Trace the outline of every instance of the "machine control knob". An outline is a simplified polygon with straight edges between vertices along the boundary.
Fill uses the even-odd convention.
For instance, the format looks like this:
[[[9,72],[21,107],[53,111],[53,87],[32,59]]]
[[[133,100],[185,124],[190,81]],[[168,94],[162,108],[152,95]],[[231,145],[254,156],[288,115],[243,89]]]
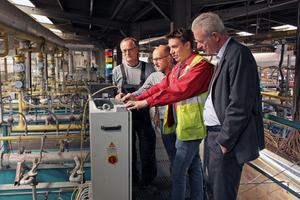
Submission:
[[[108,161],[111,165],[112,164],[116,163],[117,158],[115,157],[117,156],[109,156]]]
[[[102,107],[104,111],[105,110],[108,111],[112,108],[111,107],[109,104],[105,103],[104,103]]]

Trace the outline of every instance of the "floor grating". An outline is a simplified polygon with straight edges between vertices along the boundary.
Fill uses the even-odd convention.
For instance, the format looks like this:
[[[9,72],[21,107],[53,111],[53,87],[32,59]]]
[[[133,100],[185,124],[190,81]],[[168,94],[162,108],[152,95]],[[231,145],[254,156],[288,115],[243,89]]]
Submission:
[[[156,149],[157,171],[157,176],[154,181],[154,183],[157,187],[158,189],[158,193],[156,194],[152,194],[149,192],[141,188],[136,192],[133,192],[133,200],[165,200],[169,195],[171,191],[171,184],[169,168],[169,160],[162,141],[160,132],[156,130],[155,129],[156,135]],[[190,199],[189,198],[190,193],[188,175],[187,178],[187,182],[186,199]],[[139,155],[139,151],[138,153],[138,170],[139,168],[140,170],[141,166]],[[138,145],[136,145],[137,147],[137,151],[139,150]]]

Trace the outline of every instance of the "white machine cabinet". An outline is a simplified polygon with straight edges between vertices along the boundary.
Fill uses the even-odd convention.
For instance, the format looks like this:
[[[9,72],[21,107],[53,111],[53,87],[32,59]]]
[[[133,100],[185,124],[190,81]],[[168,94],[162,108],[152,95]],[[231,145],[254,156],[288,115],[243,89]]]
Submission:
[[[127,110],[124,104],[114,99],[94,99],[89,102],[90,139],[91,157],[91,170],[92,192],[92,200],[132,200],[131,181],[131,116],[131,112]]]

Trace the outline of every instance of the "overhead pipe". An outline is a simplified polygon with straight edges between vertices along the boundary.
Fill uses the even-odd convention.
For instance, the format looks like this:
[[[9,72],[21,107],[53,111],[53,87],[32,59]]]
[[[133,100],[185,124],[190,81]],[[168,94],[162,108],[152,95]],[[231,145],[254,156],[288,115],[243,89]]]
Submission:
[[[4,32],[2,33],[8,33],[6,34],[12,35],[16,37],[22,38],[26,40],[33,41],[37,43],[43,43],[41,42],[45,41],[45,37],[43,40],[43,37],[36,36],[32,34],[24,32],[20,30],[14,28],[10,26],[5,24],[0,21],[0,31]],[[2,8],[1,6],[0,10],[1,8]],[[0,11],[1,13],[1,10]]]
[[[6,0],[0,0],[0,23],[1,23],[14,28],[30,34],[38,36],[42,36],[48,41],[58,45],[59,46],[65,46],[65,41],[51,31],[40,24],[19,9],[8,1]]]
[[[45,41],[44,37],[40,37],[42,40],[42,42],[37,42],[37,45],[35,49],[30,48],[26,49],[19,49],[17,52],[17,54],[22,54],[22,52],[37,52],[41,51],[41,49],[42,45],[46,42]]]

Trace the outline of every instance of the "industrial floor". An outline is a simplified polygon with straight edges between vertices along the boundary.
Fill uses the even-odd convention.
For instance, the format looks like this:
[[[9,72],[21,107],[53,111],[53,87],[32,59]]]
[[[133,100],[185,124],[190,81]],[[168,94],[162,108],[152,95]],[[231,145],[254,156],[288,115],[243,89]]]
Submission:
[[[154,181],[154,183],[157,187],[158,189],[158,193],[156,194],[152,194],[148,191],[142,189],[142,188],[137,192],[133,192],[133,200],[166,200],[171,191],[171,184],[169,168],[169,162],[167,154],[162,141],[161,134],[158,130],[155,130],[156,134],[156,149],[157,171],[157,176]],[[188,176],[187,177],[187,181],[186,200],[188,200],[189,199],[190,191],[189,187]],[[139,151],[138,154],[138,165],[139,169],[141,168],[141,164],[139,158]],[[137,151],[138,149],[138,144],[137,146]]]

